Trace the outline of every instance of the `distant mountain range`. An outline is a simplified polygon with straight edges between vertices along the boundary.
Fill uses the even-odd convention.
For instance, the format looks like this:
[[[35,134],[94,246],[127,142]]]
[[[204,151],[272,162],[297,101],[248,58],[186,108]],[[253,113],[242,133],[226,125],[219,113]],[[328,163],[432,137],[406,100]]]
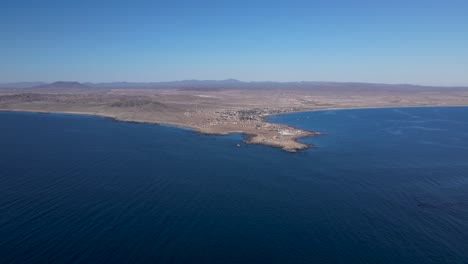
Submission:
[[[89,88],[90,86],[76,82],[72,82],[58,81],[60,82],[55,82],[47,84],[43,84],[35,86],[32,87],[36,88],[76,88]]]
[[[50,83],[40,82],[28,82],[6,83],[0,83],[0,88],[41,88],[62,89],[69,88],[73,89],[82,88],[153,88],[158,89],[165,88],[186,89],[190,90],[197,89],[216,89],[243,88],[247,89],[252,88],[258,89],[283,88],[308,89],[330,89],[353,88],[360,88],[362,89],[371,88],[428,88],[436,86],[425,86],[405,84],[387,84],[371,83],[349,82],[311,82],[307,81],[299,82],[272,82],[268,81],[262,82],[245,82],[233,79],[225,80],[190,80],[163,82],[117,82],[95,83],[88,82],[84,83],[66,81],[62,81]],[[446,87],[449,88],[464,88],[462,87]]]
[[[28,88],[41,85],[48,84],[44,82],[15,82],[13,83],[0,83],[0,87],[3,88]]]

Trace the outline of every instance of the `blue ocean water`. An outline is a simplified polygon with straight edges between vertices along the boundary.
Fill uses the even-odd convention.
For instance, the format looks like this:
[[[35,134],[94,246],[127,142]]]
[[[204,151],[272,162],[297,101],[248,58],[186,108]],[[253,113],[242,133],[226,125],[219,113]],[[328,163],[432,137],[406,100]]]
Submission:
[[[403,108],[329,111],[291,114],[271,117],[271,121],[326,133],[322,136],[301,140],[318,147],[293,154],[267,146],[238,144],[242,139],[242,135],[222,136],[199,135],[187,130],[164,126],[119,122],[95,117],[53,114],[15,113],[0,113],[0,263],[468,263],[468,108]]]

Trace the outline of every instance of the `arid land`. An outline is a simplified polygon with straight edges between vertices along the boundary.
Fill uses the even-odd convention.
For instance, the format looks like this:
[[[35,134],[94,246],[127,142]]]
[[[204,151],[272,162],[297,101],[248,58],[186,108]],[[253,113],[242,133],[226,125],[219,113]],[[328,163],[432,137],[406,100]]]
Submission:
[[[426,106],[468,106],[468,88],[458,87],[429,87],[400,85],[343,84],[339,85],[314,83],[309,85],[303,84],[290,87],[286,84],[269,87],[257,84],[251,87],[245,84],[240,87],[211,84],[206,87],[202,85],[177,87],[173,85],[166,87],[123,87],[99,88],[87,87],[74,83],[62,83],[28,88],[0,88],[0,111],[29,111],[34,112],[86,114],[114,118],[115,120],[174,125],[191,128],[196,132],[212,134],[244,133],[246,143],[262,144],[278,147],[292,152],[309,147],[297,141],[298,138],[317,135],[316,132],[302,130],[284,125],[270,123],[264,118],[275,114],[317,110],[381,107]]]

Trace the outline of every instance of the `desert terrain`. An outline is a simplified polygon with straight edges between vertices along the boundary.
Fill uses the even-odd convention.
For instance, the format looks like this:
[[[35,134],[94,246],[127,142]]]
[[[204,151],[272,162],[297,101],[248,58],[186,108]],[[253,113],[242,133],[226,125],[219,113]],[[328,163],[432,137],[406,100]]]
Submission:
[[[67,113],[93,115],[112,118],[116,120],[160,124],[165,124],[190,128],[199,133],[216,134],[243,133],[247,143],[270,145],[292,152],[309,147],[305,144],[298,142],[297,138],[315,136],[318,132],[302,130],[284,125],[269,123],[265,118],[270,115],[295,112],[318,110],[381,107],[434,106],[468,106],[468,88],[460,87],[429,87],[409,85],[389,85],[345,83],[253,83],[213,81],[208,83],[197,82],[146,84],[103,84],[94,86],[71,82],[60,82],[29,87],[0,87],[0,111],[25,111],[49,113]]]

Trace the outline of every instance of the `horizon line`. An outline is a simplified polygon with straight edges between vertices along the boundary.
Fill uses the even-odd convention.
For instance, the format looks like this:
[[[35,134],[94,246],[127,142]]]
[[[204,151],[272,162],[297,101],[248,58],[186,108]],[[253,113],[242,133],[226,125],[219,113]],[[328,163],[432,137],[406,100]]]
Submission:
[[[259,83],[274,83],[278,84],[299,83],[313,83],[318,84],[322,83],[327,84],[327,83],[344,84],[363,84],[386,85],[396,85],[416,86],[439,87],[468,87],[468,84],[460,84],[456,85],[444,84],[426,84],[404,83],[393,83],[379,82],[357,81],[312,81],[308,80],[288,81],[255,80],[253,82],[252,80],[246,81],[233,78],[229,78],[225,79],[185,79],[165,81],[96,81],[72,81],[68,80],[46,81],[22,81],[4,82],[0,82],[0,85],[17,84],[25,84],[29,83],[34,84],[34,83],[41,84],[50,84],[63,82],[68,83],[91,84],[97,85],[102,84],[122,83],[135,84],[153,84],[166,83],[189,82],[224,82],[231,81],[229,82],[247,83],[245,84],[252,83],[252,84]]]

